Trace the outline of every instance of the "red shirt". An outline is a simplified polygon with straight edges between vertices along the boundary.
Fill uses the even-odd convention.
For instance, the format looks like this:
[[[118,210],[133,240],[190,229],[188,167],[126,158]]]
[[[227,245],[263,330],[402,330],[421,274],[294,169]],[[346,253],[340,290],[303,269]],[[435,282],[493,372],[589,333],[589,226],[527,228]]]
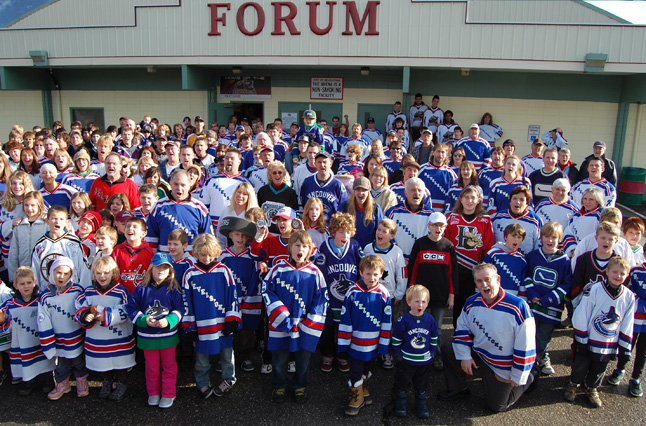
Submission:
[[[119,267],[121,284],[131,293],[137,286],[141,285],[144,276],[151,262],[154,252],[147,242],[143,241],[138,247],[133,247],[126,242],[117,245],[113,251],[112,256]]]
[[[139,191],[137,185],[131,179],[119,179],[118,181],[111,183],[107,181],[107,175],[105,175],[99,179],[97,179],[93,182],[89,192],[89,197],[97,212],[105,208],[108,200],[113,195],[119,193],[125,194],[129,201],[130,205],[130,210],[140,206],[139,195]]]

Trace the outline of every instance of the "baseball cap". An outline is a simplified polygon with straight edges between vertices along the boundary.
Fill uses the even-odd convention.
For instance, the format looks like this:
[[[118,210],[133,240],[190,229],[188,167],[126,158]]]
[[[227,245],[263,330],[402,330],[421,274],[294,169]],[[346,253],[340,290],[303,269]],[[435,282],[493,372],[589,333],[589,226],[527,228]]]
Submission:
[[[305,134],[303,134],[297,138],[297,142],[299,142],[304,141],[309,143],[311,140],[309,136]]]
[[[432,134],[432,131],[430,129],[426,128],[424,128],[424,130],[423,128],[421,132],[422,134],[424,133],[428,133]]]
[[[515,142],[511,139],[508,139],[504,141],[502,145],[503,147],[508,146],[516,146]]]
[[[316,119],[316,115],[315,111],[311,110],[305,110],[302,118],[307,118]]]
[[[243,131],[245,130],[243,126],[241,125],[236,125],[234,132],[235,131]]]
[[[534,145],[544,145],[543,141],[539,138],[537,139],[536,139],[531,143]]]
[[[428,223],[431,224],[435,224],[440,223],[447,224],[447,220],[444,214],[439,212],[434,212],[429,216]]]
[[[315,159],[320,158],[318,157],[323,156],[327,158],[332,158],[332,155],[327,151],[321,151],[316,155]]]
[[[596,141],[595,143],[594,141],[593,147],[598,147],[607,148],[607,146],[605,142],[603,141]]]
[[[118,212],[115,218],[115,220],[121,223],[125,223],[129,219],[133,217],[134,217],[130,211],[126,210],[121,210],[123,211]]]
[[[397,132],[393,129],[390,130],[386,133],[389,135],[396,135]]]
[[[374,124],[375,120],[373,117],[369,117],[367,120],[367,122],[373,122]]]
[[[160,266],[166,264],[172,267],[172,259],[170,255],[166,253],[161,252],[157,252],[153,257],[151,260],[151,264],[155,266]]]
[[[473,123],[470,127],[470,129],[478,129],[480,128],[478,124],[477,123]]]
[[[366,177],[362,176],[355,178],[353,185],[353,190],[356,189],[364,189],[370,191],[371,189],[370,181]]]
[[[142,126],[141,131],[144,132],[151,133],[152,131],[152,127],[150,125],[146,124],[147,125]]]
[[[204,122],[204,118],[203,120],[202,116],[196,116],[194,120],[194,122],[195,122],[199,121]]]
[[[263,145],[261,148],[260,152],[266,151],[269,150],[269,151],[273,151],[275,149],[271,146],[267,145]]]
[[[288,207],[283,207],[272,217],[272,221],[273,221],[278,218],[282,218],[288,220],[292,219],[296,219],[296,213],[292,208]]]

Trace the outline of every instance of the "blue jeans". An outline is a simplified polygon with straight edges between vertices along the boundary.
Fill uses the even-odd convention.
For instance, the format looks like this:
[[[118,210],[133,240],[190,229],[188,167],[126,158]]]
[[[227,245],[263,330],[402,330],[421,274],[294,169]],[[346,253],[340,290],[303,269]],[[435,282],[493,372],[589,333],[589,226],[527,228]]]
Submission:
[[[547,352],[549,344],[550,343],[555,325],[546,323],[542,321],[536,320],[536,364],[537,366],[542,363],[549,358]]]
[[[272,385],[275,389],[282,389],[286,388],[288,383],[287,370],[288,362],[292,356],[296,366],[296,371],[292,379],[294,388],[303,388],[309,384],[308,375],[309,363],[312,352],[302,350],[291,352],[287,349],[272,351],[273,360]]]
[[[70,377],[72,372],[73,372],[76,379],[87,376],[88,375],[88,371],[85,366],[85,355],[84,353],[72,359],[61,357],[57,357],[57,364],[55,370],[55,379],[57,383],[59,383]]]
[[[195,351],[195,364],[194,371],[197,388],[200,389],[210,385],[209,370],[210,372],[211,365],[208,354],[203,354]],[[220,351],[220,359],[222,370],[222,379],[228,379],[235,383],[236,379],[235,377],[234,358],[233,348],[229,347]]]
[[[443,320],[445,315],[446,307],[428,307],[426,310],[435,320],[437,324],[438,336],[437,346],[436,347],[437,355],[441,355],[441,344],[442,328]]]

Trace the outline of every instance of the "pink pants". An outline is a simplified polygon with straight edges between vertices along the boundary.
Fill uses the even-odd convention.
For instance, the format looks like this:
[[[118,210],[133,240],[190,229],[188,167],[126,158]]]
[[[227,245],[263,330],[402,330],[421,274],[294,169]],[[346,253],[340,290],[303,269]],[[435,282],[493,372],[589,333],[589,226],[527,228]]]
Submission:
[[[145,362],[146,385],[149,396],[160,396],[164,398],[175,398],[176,394],[177,364],[175,358],[176,347],[174,346],[164,349],[154,349],[144,350]]]

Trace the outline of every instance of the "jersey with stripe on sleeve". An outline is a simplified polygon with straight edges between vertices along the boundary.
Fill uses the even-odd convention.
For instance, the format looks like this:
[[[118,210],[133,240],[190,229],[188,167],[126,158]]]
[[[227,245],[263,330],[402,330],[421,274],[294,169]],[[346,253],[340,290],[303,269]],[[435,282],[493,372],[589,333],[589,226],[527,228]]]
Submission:
[[[27,381],[35,378],[44,373],[50,373],[55,367],[54,360],[46,357],[41,346],[38,328],[38,287],[34,288],[35,293],[30,301],[25,302],[17,291],[14,297],[5,301],[0,307],[0,311],[7,315],[4,324],[0,325],[0,332],[6,332],[11,330],[11,343],[9,354],[12,376]]]
[[[66,175],[62,180],[62,184],[69,186],[73,188],[78,191],[89,193],[93,181],[101,177],[97,174],[92,172],[87,173],[89,174],[83,175],[76,173],[71,173]]]
[[[475,351],[482,359],[497,375],[506,380],[510,379],[515,383],[522,386],[526,384],[536,358],[535,341],[536,327],[534,318],[526,302],[519,298],[508,293],[501,289],[501,296],[490,305],[485,302],[479,293],[472,296],[467,300],[457,321],[456,330],[453,337],[453,349],[458,360],[467,360],[472,359],[471,350]]]
[[[4,352],[10,349],[11,343],[11,331],[10,327],[3,331],[2,329],[2,325],[0,325],[0,351]],[[14,297],[13,289],[8,286],[0,281],[0,307],[7,301]]]
[[[363,252],[358,242],[353,238],[351,238],[340,253],[335,253],[332,246],[332,238],[330,238],[323,243],[319,249],[319,254],[315,262],[316,266],[320,269],[323,275],[328,289],[329,305],[329,309],[327,314],[326,325],[330,325],[335,322],[339,322],[341,311],[344,299],[349,289],[356,283],[359,278],[359,262],[363,256]]]
[[[580,241],[586,236],[590,234],[595,234],[600,221],[600,215],[603,209],[601,206],[591,211],[587,212],[582,209],[574,214],[570,219],[567,225],[564,229],[564,233],[563,246],[566,253],[573,252]]]
[[[576,343],[588,346],[588,352],[594,360],[605,361],[616,359],[617,354],[624,357],[630,358],[632,348],[635,304],[635,294],[622,284],[615,295],[608,282],[604,279],[598,282],[587,285],[583,291],[581,302],[574,312],[572,322]]]
[[[483,191],[483,206],[488,206],[488,202],[491,182],[496,179],[502,177],[504,170],[503,166],[496,168],[492,167],[482,169],[478,174],[478,181]]]
[[[133,331],[133,325],[127,313],[128,291],[122,286],[115,283],[109,285],[107,289],[102,289],[96,284],[85,289],[83,293],[77,298],[75,303],[77,308],[76,319],[85,330],[85,354],[87,368],[93,371],[102,372],[116,370],[127,369],[135,365],[135,341]],[[95,320],[91,322],[84,321],[93,306],[97,307],[98,311],[104,315],[104,319],[100,321]]]
[[[397,206],[403,206],[406,200],[405,189],[405,182],[402,181],[391,184],[390,189],[395,195],[397,199]],[[432,210],[432,202],[430,192],[427,187],[425,188],[423,201],[424,205],[424,209],[428,210]]]
[[[168,285],[158,285],[152,280],[147,286],[139,286],[131,293],[127,306],[128,314],[131,320],[137,327],[137,346],[142,349],[163,349],[173,347],[179,343],[178,327],[183,315],[184,307],[181,290],[177,289],[169,289]],[[169,322],[168,326],[163,328],[149,327],[147,322],[148,316],[157,321],[164,318]]]
[[[70,283],[65,289],[58,291],[57,287],[52,285],[40,295],[38,305],[38,328],[41,346],[44,354],[50,359],[61,357],[69,359],[74,359],[83,353],[84,330],[75,319],[76,310],[75,303],[76,299],[83,293],[84,289],[76,284]]]
[[[199,199],[208,209],[210,217],[214,227],[216,228],[221,214],[231,203],[231,199],[235,190],[239,184],[245,182],[249,183],[249,181],[239,173],[234,175],[228,175],[224,172],[215,174],[206,181],[200,193]]]
[[[364,139],[369,143],[371,143],[373,139],[378,139],[382,141],[383,144],[383,134],[379,129],[375,128],[373,129],[365,128],[364,130],[363,128],[361,135],[363,139]]]
[[[491,123],[491,124],[479,124],[480,132],[480,137],[488,142],[492,149],[495,145],[495,140],[501,138],[503,133],[503,129],[499,126],[495,124]]]
[[[242,321],[242,327],[245,329],[256,330],[259,324],[262,307],[262,298],[260,286],[260,271],[257,262],[252,259],[248,248],[237,254],[229,248],[225,248],[222,253],[219,259],[222,263],[228,267],[235,281],[238,300]]]
[[[646,332],[646,264],[642,263],[631,270],[630,277],[630,288],[634,293],[636,297],[635,313],[634,317],[634,333],[642,333]]]
[[[605,203],[604,207],[614,207],[617,199],[616,187],[604,178],[602,178],[594,183],[590,181],[590,178],[586,178],[572,186],[570,193],[570,199],[580,206],[582,205],[582,197],[586,189],[591,188],[596,188],[600,189],[604,197]]]
[[[469,221],[463,216],[452,212],[447,219],[447,227],[444,236],[454,245],[456,252],[458,264],[468,269],[472,269],[476,265],[481,262],[494,243],[494,235],[490,216],[479,216]]]
[[[543,225],[542,219],[533,212],[528,209],[525,213],[518,217],[513,216],[508,209],[496,214],[493,218],[492,222],[494,234],[494,238],[496,242],[504,241],[504,229],[511,224],[518,223],[526,230],[526,236],[518,250],[525,255],[531,251],[539,247],[540,241],[540,230]]]
[[[426,127],[434,134],[436,133],[439,123],[442,123],[444,120],[444,111],[438,107],[434,108],[431,105],[425,112],[423,118],[423,125]]]
[[[385,126],[385,131],[394,130],[394,125],[395,121],[397,118],[401,118],[404,122],[403,126],[404,128],[408,128],[408,118],[406,114],[402,112],[397,113],[393,111],[394,112],[392,112],[388,114]]]
[[[569,293],[570,289],[572,272],[570,260],[562,251],[558,250],[553,254],[547,255],[541,247],[532,251],[526,255],[527,263],[527,276],[525,283],[527,298],[533,313],[537,321],[555,325],[560,324],[566,295]],[[534,298],[540,298],[540,303],[532,303]]]
[[[543,221],[543,223],[551,222],[553,221],[562,224],[568,224],[573,215],[580,210],[578,206],[569,199],[562,203],[556,203],[551,197],[542,200],[535,205],[535,212]]]
[[[401,354],[404,361],[410,364],[417,365],[424,365],[430,363],[434,358],[438,341],[438,326],[435,320],[430,314],[425,312],[421,317],[415,317],[409,312],[405,312],[393,326],[391,343],[395,354]]]
[[[410,128],[418,128],[422,126],[423,122],[424,115],[428,107],[427,105],[422,102],[421,104],[415,104],[411,105],[409,109],[410,123]]]
[[[400,247],[392,243],[385,249],[380,249],[375,241],[364,247],[364,256],[373,255],[377,255],[384,261],[385,265],[384,273],[380,279],[380,283],[387,289],[392,299],[403,300],[407,286],[407,274],[405,258],[403,252]]]
[[[517,250],[511,251],[506,247],[504,243],[496,243],[484,258],[483,262],[493,264],[497,269],[498,275],[501,277],[500,282],[501,286],[507,293],[515,295],[525,299],[526,297],[524,281],[527,273],[527,262],[524,255]]]
[[[131,294],[136,287],[141,285],[144,277],[154,255],[154,252],[150,245],[144,241],[138,246],[133,248],[127,241],[116,246],[111,254],[119,267],[121,283]]]
[[[535,171],[540,170],[544,166],[543,159],[543,155],[536,157],[531,154],[529,154],[521,158],[521,160],[525,165],[525,172],[526,176],[528,176]]]
[[[473,139],[469,137],[466,137],[459,140],[456,144],[454,149],[459,147],[464,148],[466,160],[472,162],[477,172],[491,166],[491,148],[489,142],[482,138]]]
[[[499,178],[495,179],[490,183],[488,197],[488,203],[487,210],[490,215],[509,209],[510,203],[510,195],[513,189],[522,185],[528,188],[531,194],[532,189],[531,182],[525,176],[517,176],[511,181],[507,181],[504,175]]]
[[[454,121],[450,122],[452,123],[448,123],[444,122],[438,125],[437,132],[437,136],[436,140],[440,142],[440,143],[444,143],[449,142],[444,140],[444,135],[447,133],[454,133],[456,128],[459,127],[458,123]]]
[[[362,279],[349,289],[344,299],[338,333],[338,352],[347,351],[352,358],[363,361],[369,361],[375,358],[378,354],[387,354],[391,336],[391,320],[392,312],[390,294],[380,283],[368,289]]]
[[[408,203],[406,202],[401,205],[390,208],[386,213],[386,217],[395,221],[397,225],[397,229],[395,237],[395,242],[402,250],[406,259],[410,256],[411,251],[416,240],[428,234],[428,218],[434,211],[423,206],[420,210],[413,212],[408,207]]]
[[[156,203],[147,219],[147,233],[146,240],[154,250],[168,253],[168,235],[175,229],[183,229],[186,233],[188,237],[188,250],[191,250],[192,243],[199,234],[206,233],[213,234],[212,222],[209,217],[209,210],[199,201],[192,199],[184,201],[177,201],[165,197]]]
[[[426,188],[431,194],[432,209],[442,212],[445,208],[445,204],[449,189],[457,180],[457,176],[453,170],[447,166],[442,166],[438,167],[428,162],[420,170],[418,176],[425,184]]]
[[[386,170],[388,174],[389,178],[393,173],[401,168],[401,161],[394,160],[390,159],[383,162],[383,166]]]
[[[324,207],[324,216],[327,223],[332,215],[338,211],[338,207],[342,202],[346,201],[348,197],[346,189],[340,180],[331,175],[327,181],[323,182],[319,181],[318,176],[315,174],[305,179],[301,187],[300,198],[300,205],[304,206],[309,199],[313,197],[317,197],[321,200]]]
[[[41,188],[40,191],[42,195],[44,200],[48,205],[52,206],[57,205],[62,206],[69,210],[72,196],[79,191],[72,186],[60,183],[52,191],[48,191],[45,187]]]
[[[189,268],[193,266],[196,261],[194,257],[187,253],[183,257],[177,260],[173,259],[172,261],[176,279],[181,286],[183,277],[185,273]]]
[[[195,349],[198,353],[212,355],[219,354],[221,350],[232,347],[233,334],[226,336],[222,333],[226,321],[234,321],[241,322],[241,315],[239,309],[235,280],[229,268],[220,262],[216,262],[206,271],[196,264],[187,270],[183,278],[182,283],[185,309],[182,321],[182,326],[186,332],[197,332],[198,336]]]
[[[309,261],[298,267],[294,266],[288,261],[282,261],[272,267],[262,284],[262,294],[266,309],[268,324],[268,350],[288,350],[292,352],[303,350],[311,352],[315,351],[326,321],[328,298],[327,290],[324,277],[320,270]]]
[[[50,238],[49,230],[45,235],[38,240],[32,252],[31,265],[33,271],[35,272],[38,286],[43,292],[49,285],[49,267],[53,261],[62,256],[68,257],[74,261],[74,268],[71,280],[84,288],[90,286],[91,282],[91,275],[85,252],[78,237],[71,232],[67,232],[58,239]]]
[[[569,297],[572,302],[574,309],[579,305],[583,289],[588,285],[604,279],[606,275],[608,261],[617,255],[614,251],[612,255],[606,259],[601,259],[597,257],[596,250],[591,250],[578,257],[573,272],[572,277],[571,288]]]

